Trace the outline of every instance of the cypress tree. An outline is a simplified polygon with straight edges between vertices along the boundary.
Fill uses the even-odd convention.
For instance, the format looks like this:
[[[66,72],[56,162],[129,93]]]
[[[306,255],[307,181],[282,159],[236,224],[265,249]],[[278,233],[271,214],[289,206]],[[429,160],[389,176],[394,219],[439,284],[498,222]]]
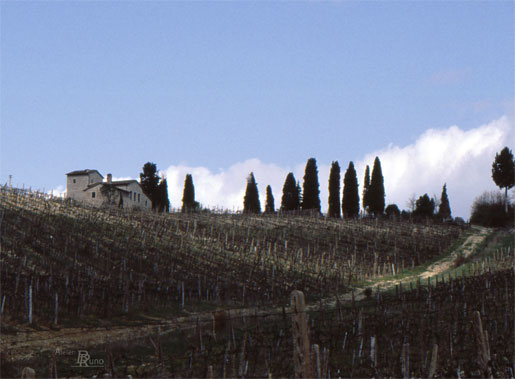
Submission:
[[[183,194],[182,203],[182,207],[181,212],[190,212],[194,210],[198,207],[198,203],[195,200],[195,193],[193,181],[191,174],[187,174],[185,178]]]
[[[328,217],[340,218],[341,213],[340,212],[340,168],[339,163],[336,161],[332,163],[330,171],[328,188],[329,192],[328,203]]]
[[[157,168],[156,163],[148,162],[144,164],[142,173],[140,173],[140,184],[144,193],[151,201],[153,210],[157,209],[159,201],[159,193],[158,189],[159,181],[159,177],[157,172]]]
[[[253,172],[252,171],[247,179],[247,184],[246,191],[244,199],[244,208],[243,213],[260,213],[261,210],[258,191],[257,184],[255,180]]]
[[[302,210],[315,210],[320,212],[320,205],[319,188],[318,173],[317,166],[315,158],[309,158],[305,168],[305,172],[303,186],[303,191]]]
[[[505,198],[504,202],[505,208],[505,213],[508,213],[508,200],[507,191],[512,188],[515,184],[515,160],[512,152],[507,146],[502,149],[500,153],[496,153],[495,159],[492,165],[492,178],[497,186],[502,189],[503,187],[505,190]]]
[[[274,199],[271,187],[269,184],[266,188],[266,198],[265,213],[275,213],[275,208]]]
[[[374,216],[382,215],[384,213],[385,203],[385,198],[384,179],[382,173],[381,165],[380,161],[378,157],[376,157],[373,166],[370,186],[367,192],[367,199],[370,212],[374,214]]]
[[[169,213],[170,207],[170,203],[168,193],[167,182],[166,178],[162,178],[158,186],[157,192],[157,196],[158,200],[157,201],[157,205],[156,209],[157,209],[159,213],[166,212],[164,213]]]
[[[451,218],[451,211],[446,189],[446,184],[444,184],[442,191],[439,208],[438,211],[438,217],[440,220],[444,220],[448,218]]]
[[[293,173],[291,171],[287,176],[284,183],[283,188],[283,193],[281,201],[281,211],[287,211],[298,210],[300,207],[300,198],[299,189],[300,187],[296,181]]]
[[[342,210],[344,217],[349,218],[357,217],[359,214],[359,199],[358,184],[357,177],[353,162],[351,161],[345,174],[344,179],[344,184],[342,204]]]
[[[364,181],[364,185],[362,197],[363,208],[364,212],[368,212],[369,208],[368,197],[368,191],[370,187],[370,169],[368,164],[366,167]]]

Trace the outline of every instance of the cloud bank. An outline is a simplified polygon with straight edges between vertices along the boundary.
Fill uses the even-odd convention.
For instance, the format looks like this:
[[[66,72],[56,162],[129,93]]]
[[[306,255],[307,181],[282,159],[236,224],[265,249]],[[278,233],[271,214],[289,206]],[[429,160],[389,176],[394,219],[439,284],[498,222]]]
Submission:
[[[400,147],[391,145],[386,148],[366,155],[364,159],[357,163],[358,172],[363,172],[366,164],[372,165],[376,155],[380,157],[385,184],[386,196],[387,203],[395,203],[402,209],[406,209],[408,200],[413,194],[417,198],[425,193],[431,196],[440,197],[443,185],[447,182],[447,190],[453,215],[468,218],[473,200],[485,190],[493,190],[497,188],[491,178],[491,167],[496,153],[500,151],[504,146],[510,146],[513,141],[514,122],[506,117],[502,117],[489,123],[467,131],[462,130],[457,126],[452,126],[446,129],[429,129],[412,144],[404,147]],[[359,178],[361,184],[364,179]]]
[[[412,144],[403,147],[392,145],[378,151],[372,152],[355,162],[357,170],[361,195],[365,167],[368,163],[372,167],[375,156],[379,156],[385,181],[386,203],[395,203],[402,209],[406,209],[408,200],[413,194],[417,198],[425,193],[440,197],[443,184],[447,182],[447,189],[453,215],[468,218],[473,199],[486,190],[496,190],[495,185],[491,179],[491,166],[496,153],[513,141],[514,123],[505,116],[486,124],[466,131],[456,126],[443,129],[429,129]],[[235,164],[227,168],[214,171],[204,167],[195,167],[184,165],[173,165],[162,171],[167,178],[171,203],[173,208],[180,208],[185,177],[187,173],[192,174],[194,183],[196,200],[208,208],[223,208],[232,211],[242,210],[247,177],[252,170],[257,180],[262,210],[265,205],[265,189],[268,184],[272,186],[276,209],[280,206],[283,184],[288,172],[293,171],[297,180],[301,182],[304,173],[305,161],[291,167],[282,167],[276,164],[263,162],[258,159],[250,159]],[[321,201],[323,211],[327,211],[327,188],[330,166],[330,162],[318,162]],[[340,162],[342,179],[349,162]]]

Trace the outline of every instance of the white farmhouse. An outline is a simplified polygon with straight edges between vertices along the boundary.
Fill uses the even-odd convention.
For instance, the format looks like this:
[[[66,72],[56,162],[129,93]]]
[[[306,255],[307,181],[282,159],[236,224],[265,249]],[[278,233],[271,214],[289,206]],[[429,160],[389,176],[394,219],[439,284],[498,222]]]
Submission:
[[[108,173],[106,181],[103,181],[104,177],[96,170],[85,169],[87,170],[80,170],[67,173],[67,186],[66,197],[98,207],[103,206],[117,206],[123,208],[134,208],[151,209],[151,201],[144,193],[139,183],[135,180],[112,181],[112,175]]]

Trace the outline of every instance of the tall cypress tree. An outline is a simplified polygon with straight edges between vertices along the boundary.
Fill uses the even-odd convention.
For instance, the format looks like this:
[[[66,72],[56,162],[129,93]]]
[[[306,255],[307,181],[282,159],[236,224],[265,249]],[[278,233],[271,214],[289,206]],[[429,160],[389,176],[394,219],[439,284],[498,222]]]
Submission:
[[[304,210],[315,210],[320,212],[320,205],[319,188],[318,173],[317,166],[315,158],[310,158],[307,162],[305,169],[303,188],[302,195],[303,193],[302,208]]]
[[[384,214],[385,202],[385,198],[384,179],[382,173],[381,165],[380,161],[378,157],[376,157],[373,166],[370,186],[367,192],[367,199],[369,207],[370,212],[374,214],[374,216],[378,216]]]
[[[299,186],[295,179],[294,175],[291,171],[287,176],[284,183],[283,188],[283,192],[281,202],[281,211],[289,211],[298,210],[300,207]]]
[[[357,175],[354,166],[353,162],[351,161],[345,174],[344,179],[344,184],[342,204],[342,210],[344,217],[349,218],[357,217],[359,214],[359,197]]]
[[[328,206],[328,217],[340,218],[341,213],[340,212],[340,167],[338,162],[334,161],[331,166],[329,178],[328,191],[329,189]]]
[[[260,213],[261,210],[258,191],[257,184],[255,180],[253,172],[252,171],[247,179],[247,184],[246,191],[244,199],[244,208],[243,213]]]
[[[508,198],[507,194],[508,190],[512,188],[515,184],[515,161],[514,156],[511,150],[507,146],[502,149],[500,153],[496,153],[495,159],[492,165],[492,178],[497,186],[502,189],[503,187],[505,190],[505,197],[504,201],[505,209],[505,213],[508,213]]]
[[[265,213],[273,213],[275,212],[275,208],[274,199],[271,187],[269,184],[266,188],[266,196]]]
[[[437,213],[438,217],[440,220],[444,220],[448,218],[451,218],[451,210],[448,197],[447,195],[446,184],[444,184],[442,191],[439,208]]]
[[[367,165],[365,170],[364,185],[362,197],[363,208],[364,212],[368,212],[369,207],[368,196],[368,191],[370,187],[370,170],[369,165]]]
[[[144,164],[142,173],[140,173],[140,184],[144,193],[151,201],[153,210],[158,209],[159,197],[159,193],[158,188],[159,182],[159,178],[156,163],[148,162]]]
[[[190,212],[196,209],[198,205],[195,200],[195,193],[193,181],[191,174],[187,174],[185,178],[183,194],[182,203],[182,207],[181,212]]]
[[[166,212],[164,213],[169,213],[170,207],[170,203],[168,193],[167,182],[166,178],[162,178],[158,186],[157,191],[157,205],[156,209],[157,209],[159,213]]]

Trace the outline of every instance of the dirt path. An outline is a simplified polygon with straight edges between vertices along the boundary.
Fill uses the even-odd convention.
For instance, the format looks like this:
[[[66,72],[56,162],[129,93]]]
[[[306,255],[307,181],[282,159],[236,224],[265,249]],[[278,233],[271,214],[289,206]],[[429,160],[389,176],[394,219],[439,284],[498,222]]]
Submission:
[[[149,324],[108,328],[104,327],[92,328],[64,328],[58,331],[49,329],[35,330],[27,326],[16,326],[17,332],[13,334],[2,333],[1,340],[2,357],[8,361],[16,361],[34,358],[42,352],[60,350],[74,350],[83,349],[89,346],[102,345],[108,341],[115,342],[132,340],[149,336],[157,333],[159,326],[162,333],[168,333],[178,330],[195,329],[197,319],[203,324],[211,323],[213,319],[212,312],[177,318],[171,320],[149,318]],[[456,257],[461,251],[465,257],[470,255],[476,246],[482,242],[488,234],[488,228],[473,227],[474,233],[469,236],[460,248],[456,249],[453,253],[429,266],[427,270],[421,274],[402,278],[403,282],[415,280],[419,277],[423,279],[443,272],[451,268]],[[230,318],[265,314],[270,313],[270,309],[260,311],[254,308],[230,310]],[[383,290],[391,288],[398,284],[402,280],[397,279],[378,282],[371,287],[375,288],[379,286]],[[357,302],[365,297],[364,289],[359,289],[354,292],[354,297]],[[352,300],[352,293],[348,293],[339,297],[339,302],[347,302]],[[323,306],[328,307],[337,306],[334,298],[323,301]],[[308,310],[318,309],[320,302],[306,306]],[[272,312],[281,312],[282,309],[277,309]]]
[[[475,247],[479,245],[487,236],[490,231],[486,228],[478,226],[471,227],[477,232],[469,236],[463,244],[461,249],[456,249],[449,257],[437,262],[429,267],[425,272],[420,275],[420,278],[423,279],[439,274],[451,268],[454,264],[455,260],[460,252],[465,259],[474,251]]]
[[[426,271],[420,274],[404,277],[402,279],[382,280],[370,286],[372,288],[380,287],[381,290],[387,290],[394,287],[401,282],[408,282],[419,279],[417,278],[424,279],[437,275],[450,269],[453,265],[458,254],[463,254],[464,258],[468,257],[481,242],[485,239],[489,232],[488,228],[477,226],[472,226],[473,233],[465,240],[463,244],[452,252],[452,254],[441,259],[429,266]],[[356,302],[365,298],[364,289],[361,288],[354,291],[354,298]],[[339,297],[339,302],[345,302],[352,301],[353,293],[347,293]],[[325,306],[333,307],[336,306],[336,300],[324,302]],[[307,309],[315,309],[319,307],[319,305],[309,305]]]

